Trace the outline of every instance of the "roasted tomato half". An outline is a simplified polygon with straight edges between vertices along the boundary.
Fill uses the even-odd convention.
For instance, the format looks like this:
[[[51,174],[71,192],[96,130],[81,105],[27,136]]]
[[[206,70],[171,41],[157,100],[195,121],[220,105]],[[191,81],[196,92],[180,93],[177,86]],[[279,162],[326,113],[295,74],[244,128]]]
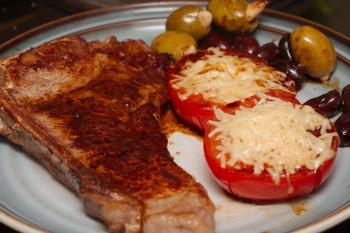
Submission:
[[[295,98],[296,93],[294,83],[288,75],[270,66],[255,56],[245,52],[226,49],[210,48],[186,56],[171,67],[168,71],[168,88],[171,101],[176,112],[186,122],[202,130],[206,129],[207,121],[214,118],[214,108],[229,108],[230,105],[234,105],[238,102],[259,93],[271,94],[276,97],[280,97]]]
[[[232,115],[219,109],[215,110],[216,120],[209,121],[204,137],[204,149],[206,160],[215,180],[228,192],[240,198],[255,201],[271,202],[287,200],[308,194],[318,188],[328,176],[335,160],[339,139],[331,122],[325,117],[315,112],[311,107],[285,101],[275,101],[265,100],[254,105],[252,101],[242,105]]]

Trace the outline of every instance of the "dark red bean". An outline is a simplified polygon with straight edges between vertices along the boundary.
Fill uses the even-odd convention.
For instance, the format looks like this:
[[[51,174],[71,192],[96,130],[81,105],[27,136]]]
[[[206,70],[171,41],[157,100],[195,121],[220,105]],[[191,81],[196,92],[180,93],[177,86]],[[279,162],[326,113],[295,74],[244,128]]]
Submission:
[[[281,38],[278,45],[280,57],[287,60],[292,61],[293,59],[291,50],[290,45],[290,33],[287,33]]]
[[[252,34],[248,33],[236,33],[238,34],[234,34],[231,39],[231,45],[234,49],[239,50],[247,51],[249,53],[254,53],[260,46],[259,42],[258,41]]]
[[[341,110],[342,102],[342,98],[340,94],[337,90],[332,90],[320,96],[311,99],[305,102],[304,104],[313,107],[316,111],[325,115],[328,117],[332,117],[333,116]]]
[[[231,48],[231,45],[225,37],[219,33],[214,31],[211,31],[203,40],[199,45],[200,49],[206,49],[210,47],[218,47],[224,49]]]
[[[340,142],[339,146],[342,147],[349,147],[350,145],[350,113],[344,113],[336,120],[335,124],[334,124],[338,133],[340,138]]]
[[[279,50],[276,44],[272,42],[269,42],[258,48],[254,53],[257,57],[261,58],[267,62],[269,64],[275,60],[279,57]]]
[[[285,72],[286,74],[290,76],[295,83],[295,87],[297,91],[301,89],[303,83],[305,78],[305,73],[303,67],[292,61],[289,61],[285,59],[276,59],[270,63],[270,65],[281,71]]]
[[[343,112],[346,113],[350,113],[350,84],[346,86],[342,89],[343,106]]]

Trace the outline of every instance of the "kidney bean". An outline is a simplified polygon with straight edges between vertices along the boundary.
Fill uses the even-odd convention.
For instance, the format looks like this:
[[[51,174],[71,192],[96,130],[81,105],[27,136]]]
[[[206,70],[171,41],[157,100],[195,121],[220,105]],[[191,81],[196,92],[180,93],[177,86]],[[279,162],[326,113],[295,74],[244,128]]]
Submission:
[[[306,101],[304,104],[313,107],[316,111],[325,115],[328,117],[332,117],[333,116],[341,110],[342,103],[342,99],[340,94],[337,90],[333,90],[324,94]]]
[[[295,83],[295,87],[297,91],[301,89],[303,82],[305,78],[305,74],[303,68],[296,63],[292,61],[289,61],[285,59],[277,59],[273,61],[269,64],[279,70],[284,72],[292,78]]]
[[[350,84],[349,84],[346,86],[342,89],[343,107],[343,112],[346,113],[350,113]]]
[[[339,146],[342,147],[349,147],[350,145],[350,113],[344,113],[336,120],[335,124],[334,124],[338,133],[340,138],[340,142]]]

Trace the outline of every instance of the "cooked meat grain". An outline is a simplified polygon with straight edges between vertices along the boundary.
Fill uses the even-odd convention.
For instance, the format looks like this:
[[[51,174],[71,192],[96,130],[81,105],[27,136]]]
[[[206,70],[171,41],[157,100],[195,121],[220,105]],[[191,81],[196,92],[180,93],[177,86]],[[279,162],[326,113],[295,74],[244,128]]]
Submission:
[[[143,41],[135,40],[117,41],[114,36],[101,41],[88,42],[79,37],[69,36],[48,43],[20,54],[1,60],[0,81],[0,119],[1,123],[0,132],[13,142],[22,146],[24,150],[39,160],[68,187],[80,197],[88,214],[102,220],[111,232],[214,232],[214,207],[204,188],[179,166],[175,164],[167,149],[167,139],[161,131],[160,124],[160,115],[168,100],[166,87],[165,70],[168,60],[166,56],[155,53]]]

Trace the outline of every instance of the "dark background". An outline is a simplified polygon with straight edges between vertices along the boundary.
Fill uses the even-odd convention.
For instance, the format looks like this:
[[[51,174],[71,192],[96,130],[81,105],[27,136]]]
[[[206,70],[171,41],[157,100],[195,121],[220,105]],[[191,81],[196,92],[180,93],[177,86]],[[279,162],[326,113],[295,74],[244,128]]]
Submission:
[[[28,30],[44,23],[70,15],[74,13],[91,9],[112,3],[120,3],[135,2],[135,0],[130,1],[106,0],[80,0],[78,1],[70,0],[0,0],[0,44],[1,44]],[[320,23],[345,35],[350,38],[350,28],[349,24],[350,18],[350,0],[302,0],[298,1],[286,0],[270,0],[269,8],[280,10],[289,13]],[[350,232],[350,219],[326,231],[326,233],[346,233]],[[0,233],[15,233],[17,232],[0,223]]]

